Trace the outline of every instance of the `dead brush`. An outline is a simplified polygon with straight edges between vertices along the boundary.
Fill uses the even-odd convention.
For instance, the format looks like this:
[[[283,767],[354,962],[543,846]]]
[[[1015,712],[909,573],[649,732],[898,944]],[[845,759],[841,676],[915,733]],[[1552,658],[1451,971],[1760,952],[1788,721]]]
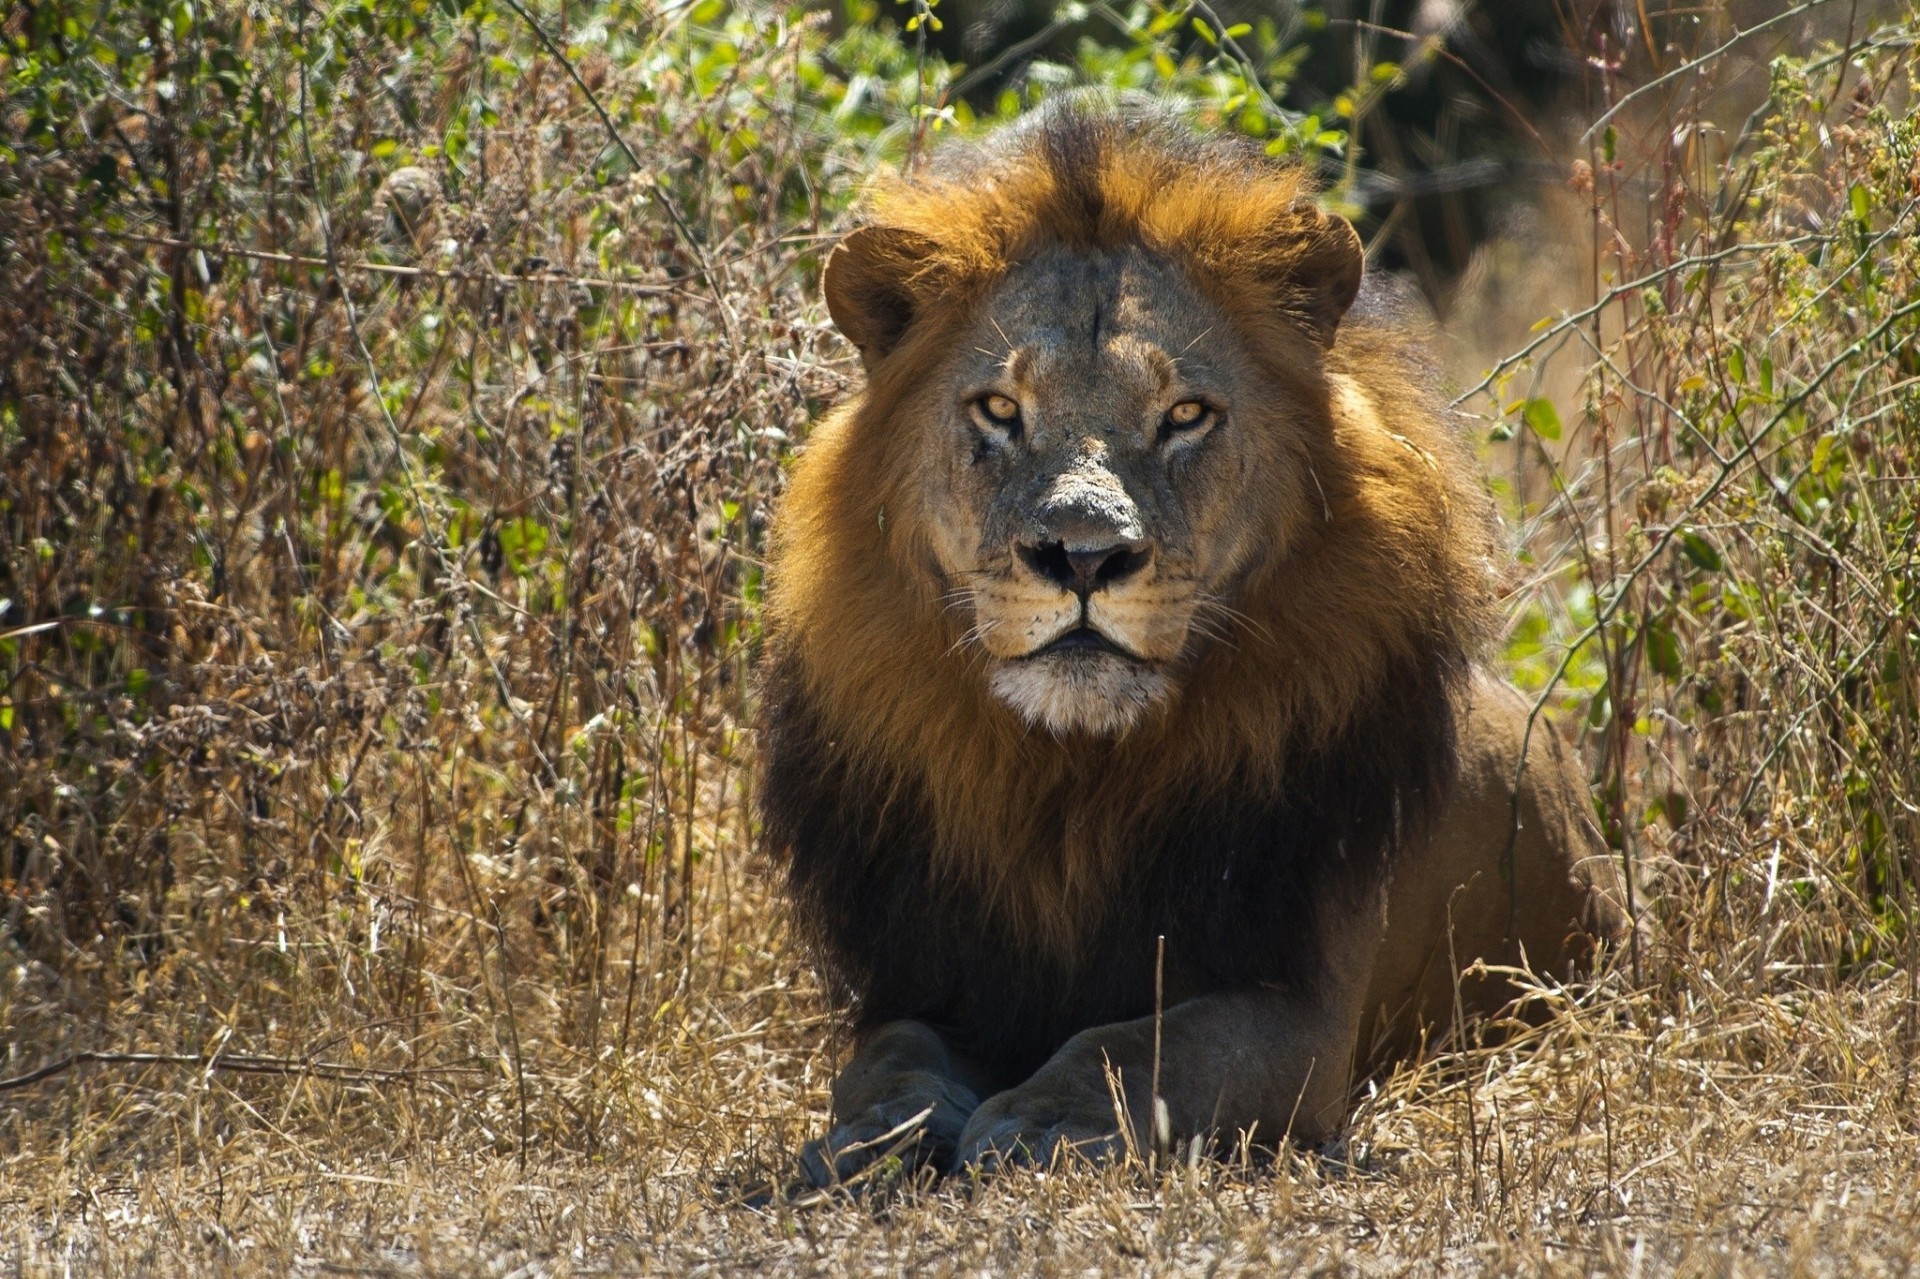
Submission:
[[[525,30],[423,23],[367,31],[357,10],[296,11],[263,26],[241,8],[213,9],[167,44],[176,66],[207,66],[237,42],[289,89],[230,130],[208,127],[223,90],[213,77],[141,103],[139,142],[110,119],[73,124],[100,158],[85,172],[45,145],[19,147],[6,187],[10,248],[6,523],[8,944],[18,963],[4,999],[10,1064],[66,1053],[89,1069],[157,1064],[126,1052],[187,1053],[220,1079],[223,1048],[431,1086],[445,1064],[484,1061],[509,1087],[487,1128],[519,1157],[563,1127],[587,1150],[602,1140],[610,1072],[715,979],[700,956],[769,953],[778,917],[736,912],[761,892],[751,873],[744,708],[761,538],[782,452],[840,376],[807,310],[803,264],[821,225],[787,216],[831,154],[793,142],[792,60],[808,29],[763,32],[736,53],[731,77],[789,93],[744,113],[723,80],[619,124],[647,140],[648,170]],[[414,235],[386,236],[378,168],[408,154],[438,170]],[[401,56],[412,39],[446,54],[438,75]],[[641,44],[669,63],[690,51],[665,33]],[[372,1095],[375,1129],[411,1130]],[[786,979],[749,981],[784,1012]],[[220,171],[265,175],[258,183],[216,183]]]

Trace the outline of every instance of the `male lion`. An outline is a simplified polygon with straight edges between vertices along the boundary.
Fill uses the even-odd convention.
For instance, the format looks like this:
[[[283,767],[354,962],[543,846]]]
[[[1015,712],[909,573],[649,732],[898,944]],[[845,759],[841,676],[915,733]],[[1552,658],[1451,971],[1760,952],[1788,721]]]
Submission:
[[[949,1168],[1014,1157],[1046,1162],[1063,1142],[1097,1154],[1156,1138],[1324,1139],[1343,1121],[1353,1076],[1469,1010],[1497,1008],[1514,994],[1503,980],[1455,981],[1471,960],[1564,973],[1624,928],[1615,872],[1590,833],[1583,782],[1567,749],[1480,661],[1494,603],[1492,511],[1406,331],[1362,285],[1362,248],[1352,227],[1315,209],[1300,174],[1236,139],[1199,137],[1153,108],[1072,98],[875,192],[869,222],[834,249],[824,275],[830,313],[865,361],[867,389],[821,424],[795,468],[775,536],[764,682],[762,811],[803,927],[855,1015],[858,1049],[833,1088],[834,1128],[802,1156],[807,1175],[825,1185],[890,1152]]]

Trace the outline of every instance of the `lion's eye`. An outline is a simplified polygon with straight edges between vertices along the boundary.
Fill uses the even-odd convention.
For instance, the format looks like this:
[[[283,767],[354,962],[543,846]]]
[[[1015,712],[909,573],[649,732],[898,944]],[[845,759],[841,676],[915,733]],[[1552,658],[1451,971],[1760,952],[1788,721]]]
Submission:
[[[1008,442],[1016,439],[1021,435],[1023,427],[1020,404],[1010,397],[996,393],[988,393],[973,400],[971,405],[977,428],[987,439]]]
[[[1161,433],[1163,440],[1181,433],[1191,432],[1210,423],[1214,415],[1209,406],[1199,400],[1188,400],[1176,404],[1168,410],[1163,420]]]
[[[1018,424],[1020,412],[1019,405],[1006,395],[990,394],[981,398],[977,403],[984,416],[994,424],[1004,427],[1010,427]]]

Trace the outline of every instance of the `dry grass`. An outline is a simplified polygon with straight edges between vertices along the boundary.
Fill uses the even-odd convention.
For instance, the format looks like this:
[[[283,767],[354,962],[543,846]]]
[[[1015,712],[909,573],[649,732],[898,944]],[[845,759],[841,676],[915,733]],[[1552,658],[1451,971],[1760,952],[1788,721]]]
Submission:
[[[1507,657],[1546,707],[1587,726],[1601,812],[1650,899],[1660,938],[1521,1042],[1436,1056],[1364,1099],[1344,1149],[1252,1163],[1066,1170],[813,1208],[744,1204],[819,1126],[838,1045],[754,842],[747,709],[764,522],[790,442],[856,372],[811,295],[818,250],[859,176],[900,139],[877,123],[917,93],[917,67],[771,20],[615,5],[542,17],[577,81],[511,3],[450,15],[344,4],[317,11],[206,6],[185,26],[100,23],[121,60],[61,60],[24,10],[7,17],[0,295],[0,1076],[72,1064],[0,1095],[0,1257],[8,1273],[1197,1272],[1910,1273],[1920,1252],[1914,898],[1920,831],[1920,382],[1912,25],[1858,23],[1853,55],[1763,75],[1786,27],[1639,101],[1580,203],[1576,312],[1463,405],[1518,432],[1496,465],[1526,551]],[[887,72],[879,104],[829,119],[858,64]],[[390,174],[412,162],[442,189],[419,208]]]

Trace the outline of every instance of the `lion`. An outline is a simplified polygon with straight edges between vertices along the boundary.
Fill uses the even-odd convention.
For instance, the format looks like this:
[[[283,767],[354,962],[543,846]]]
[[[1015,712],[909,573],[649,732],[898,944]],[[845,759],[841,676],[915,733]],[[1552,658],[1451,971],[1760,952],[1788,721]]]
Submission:
[[[1596,836],[1575,755],[1484,662],[1497,607],[1497,517],[1421,352],[1422,334],[1381,287],[1363,287],[1363,247],[1350,224],[1317,208],[1305,177],[1249,142],[1199,133],[1153,105],[1073,96],[873,189],[867,219],[829,254],[822,284],[833,323],[860,352],[866,387],[813,431],[773,523],[759,715],[762,828],[783,865],[794,916],[851,1019],[856,1049],[832,1087],[832,1128],[800,1157],[807,1178],[828,1186],[889,1155],[948,1171],[1185,1141],[1321,1142],[1340,1131],[1357,1078],[1517,993],[1484,966],[1574,976],[1626,928],[1619,876]]]

